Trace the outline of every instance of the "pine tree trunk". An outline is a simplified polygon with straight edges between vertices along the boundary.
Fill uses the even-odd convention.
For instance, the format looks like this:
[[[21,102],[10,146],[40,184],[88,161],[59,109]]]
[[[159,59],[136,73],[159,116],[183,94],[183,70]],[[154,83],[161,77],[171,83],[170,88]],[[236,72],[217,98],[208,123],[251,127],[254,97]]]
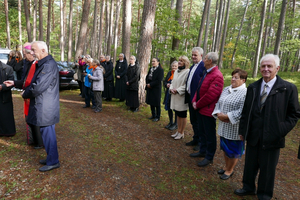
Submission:
[[[215,19],[214,24],[214,29],[212,43],[212,51],[215,51],[215,44],[216,40],[217,30],[218,16],[217,18],[218,14],[218,7],[219,3],[218,5],[218,0],[216,2],[215,17],[214,15]]]
[[[225,3],[225,0],[220,0],[219,12],[217,13],[219,13],[218,17],[217,30],[216,39],[215,37],[216,41],[215,44],[214,51],[219,51],[219,47],[222,34],[222,26],[223,18],[225,11],[224,11],[225,9],[223,4]]]
[[[49,50],[50,44],[50,34],[51,18],[51,0],[48,0],[48,9],[47,24],[47,36],[46,43],[48,47]]]
[[[152,41],[154,26],[155,17],[156,5],[157,0],[144,0],[144,4],[142,17],[141,32],[139,44],[138,49],[138,56],[139,66],[141,70],[140,78],[139,91],[139,97],[140,103],[145,103],[145,84],[146,86],[145,80],[148,70],[148,65],[150,60],[152,44]]]
[[[120,10],[121,4],[120,0],[116,0],[116,17],[115,21],[114,34],[113,47],[114,45],[114,51],[113,58],[115,62],[116,59],[117,50],[118,44],[118,24],[120,16]],[[126,59],[129,59],[129,56],[124,55],[128,58]],[[130,51],[130,47],[129,45],[129,49]]]
[[[61,28],[60,33],[60,45],[61,55],[61,59],[59,60],[64,61],[64,19],[63,4],[63,0],[60,0],[60,30]]]
[[[238,36],[237,36],[233,52],[231,62],[231,68],[230,66],[231,70],[233,68],[233,64],[235,59],[235,55],[236,53],[237,47],[241,33],[243,25],[246,15],[249,3],[249,0],[247,0],[244,13],[243,17],[241,21],[241,27],[240,25]]]
[[[263,7],[262,6],[261,21],[259,35],[257,46],[257,48],[255,54],[255,59],[254,64],[256,65],[254,65],[252,77],[255,78],[257,77],[258,68],[260,53],[261,46],[262,40],[262,38],[264,26],[266,12],[267,2],[267,0],[264,0]]]
[[[97,42],[96,43],[97,29],[97,22],[98,6],[98,0],[95,0],[94,13],[93,29],[92,37],[91,41],[92,39],[92,44],[94,44],[92,49],[91,50],[91,57],[94,58],[96,57],[97,50],[96,46]]]
[[[188,12],[188,18],[187,31],[189,31],[190,25],[190,20],[192,8],[193,0],[190,0],[190,6]],[[186,39],[185,44],[185,51],[187,54],[188,44],[189,44],[188,39]]]
[[[109,11],[110,13],[109,4],[109,0],[106,0],[106,16],[105,20],[106,18],[105,23],[105,32],[104,45],[105,43],[103,50],[105,52],[107,52],[107,46],[109,34],[109,28],[110,16]],[[106,54],[109,55],[112,57],[111,54]],[[113,60],[112,62],[114,62]]]
[[[6,23],[7,40],[7,48],[9,49],[11,48],[10,43],[11,43],[10,40],[10,27],[8,13],[9,9],[8,11],[8,0],[4,0],[5,11]]]
[[[109,29],[109,31],[107,43],[107,55],[111,55],[111,48],[112,42],[113,32],[112,34],[113,30],[112,32],[113,28],[113,22],[114,6],[114,0],[111,0],[110,11]]]
[[[105,1],[103,0],[101,6],[100,16],[99,31],[99,38],[98,53],[98,57],[100,60],[100,57],[103,51],[103,45],[102,47],[103,39],[103,29],[104,13],[105,5]]]
[[[76,4],[77,9],[76,16],[76,27],[75,38],[75,42],[74,49],[76,53],[78,40],[79,24],[79,9],[78,2],[80,1],[77,1]]]
[[[219,58],[218,65],[219,69],[223,68],[223,53],[225,45],[226,39],[227,30],[229,17],[230,7],[230,1],[232,0],[228,0],[227,5],[226,13],[225,24],[223,32],[223,34],[221,46]]]
[[[78,56],[83,54],[84,47],[84,43],[86,42],[88,23],[88,19],[90,8],[91,0],[85,0],[83,9],[82,14],[82,18],[81,22],[80,29],[77,46],[75,56],[76,59]]]
[[[21,0],[18,0],[18,18],[19,32],[19,40],[20,46],[21,48],[19,49],[22,49],[22,30],[21,15]]]
[[[206,19],[207,18],[206,22],[205,35],[204,42],[203,47],[204,45],[203,50],[203,55],[205,55],[207,51],[207,47],[208,33],[210,22],[210,7],[211,1],[206,2],[208,3],[208,8],[207,15]]]
[[[31,28],[29,15],[29,11],[27,3],[27,0],[23,0],[24,9],[25,13],[26,25],[27,34],[28,42],[31,42],[32,41],[31,34]]]
[[[72,59],[72,55],[73,49],[72,50],[73,34],[73,0],[70,0],[70,5],[69,20],[69,28],[68,43],[68,61],[69,63]],[[75,58],[76,60],[78,59],[76,58]]]
[[[209,10],[208,5],[210,4],[210,0],[206,0],[205,3],[205,4],[202,16],[201,24],[198,37],[197,46],[200,47],[202,43],[203,31],[206,19],[208,8]]]
[[[176,6],[176,10],[177,14],[175,17],[175,18],[180,26],[182,26],[182,16],[183,4],[183,0],[177,0]],[[172,46],[172,51],[178,50],[180,41],[178,37],[174,36],[173,35]],[[175,58],[177,57],[172,57],[170,60],[170,64],[177,59]],[[179,34],[181,33],[176,33]]]
[[[36,41],[37,24],[37,8],[38,0],[34,0],[34,4],[33,15],[33,41]]]
[[[39,0],[39,41],[44,41],[43,38],[43,1],[41,0]]]
[[[122,51],[127,58],[128,59],[129,59],[130,53],[130,44],[131,30],[132,12],[132,0],[123,0],[123,15],[122,40]]]
[[[281,39],[282,34],[284,26],[286,10],[287,4],[287,0],[283,0],[282,2],[281,13],[280,15],[278,27],[276,37],[275,45],[274,50],[274,54],[277,55],[279,54]]]

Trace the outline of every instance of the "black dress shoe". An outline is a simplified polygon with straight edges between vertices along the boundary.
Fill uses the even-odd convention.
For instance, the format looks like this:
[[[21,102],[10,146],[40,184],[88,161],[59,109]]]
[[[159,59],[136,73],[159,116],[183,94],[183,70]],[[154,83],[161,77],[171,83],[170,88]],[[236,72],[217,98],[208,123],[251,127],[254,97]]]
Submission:
[[[92,106],[92,109],[95,109],[96,107],[97,106]]]
[[[156,118],[152,116],[147,119],[151,119],[149,120]]]
[[[221,169],[216,172],[221,175],[225,173],[225,170]]]
[[[87,105],[83,106],[83,108],[87,108],[91,106],[85,106]]]
[[[225,173],[219,177],[221,178],[219,179],[225,180],[229,179],[234,173],[233,171],[230,175],[226,175]]]
[[[205,158],[197,164],[199,167],[204,167],[208,165],[213,163],[213,160],[209,160]]]
[[[173,124],[173,125],[169,127],[169,130],[176,130],[178,128],[177,124]]]
[[[170,123],[164,127],[167,129],[169,129],[172,125],[172,123]]]
[[[240,189],[236,189],[234,192],[234,194],[241,196],[250,195],[255,195],[256,193],[252,191],[246,191],[246,190],[242,188]]]
[[[194,147],[193,150],[196,151],[200,151],[200,146],[198,145]]]
[[[139,108],[135,108],[135,109],[131,111],[133,112],[138,112],[139,110]]]
[[[35,146],[34,149],[40,149],[44,148],[44,146]]]
[[[44,167],[39,168],[39,171],[44,172],[52,170],[56,168],[59,168],[60,167],[60,163],[56,163],[58,164],[47,166],[49,165],[42,166]]]
[[[200,152],[195,152],[197,153],[192,153],[191,152],[190,157],[205,157],[205,154],[201,154]]]
[[[186,146],[195,146],[199,143],[193,140],[191,141],[187,143],[186,142]]]
[[[42,160],[40,160],[39,163],[43,165],[46,165],[46,159]]]
[[[97,113],[103,111],[101,110],[103,109],[98,109],[93,112]]]
[[[154,117],[153,122],[157,122],[161,119],[158,118],[155,118]]]

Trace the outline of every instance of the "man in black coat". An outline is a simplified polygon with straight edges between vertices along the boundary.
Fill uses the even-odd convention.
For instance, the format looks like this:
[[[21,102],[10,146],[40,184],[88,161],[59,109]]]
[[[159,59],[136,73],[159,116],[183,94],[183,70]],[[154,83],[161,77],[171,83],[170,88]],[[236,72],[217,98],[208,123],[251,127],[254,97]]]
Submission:
[[[104,97],[106,101],[111,101],[113,96],[114,96],[114,83],[113,68],[113,64],[110,59],[110,56],[106,56],[105,74],[104,75],[104,88],[103,97]]]
[[[269,54],[263,56],[260,62],[260,71],[263,78],[248,86],[245,102],[240,121],[239,131],[241,139],[247,140],[247,144],[243,180],[243,187],[234,191],[234,193],[241,196],[257,194],[258,199],[271,199],[273,195],[275,172],[279,157],[280,152],[280,148],[284,148],[285,144],[285,137],[294,127],[300,117],[300,111],[298,99],[298,92],[295,85],[281,79],[277,74],[280,60],[277,55]],[[258,181],[257,193],[255,187],[255,180],[259,169],[260,171]]]

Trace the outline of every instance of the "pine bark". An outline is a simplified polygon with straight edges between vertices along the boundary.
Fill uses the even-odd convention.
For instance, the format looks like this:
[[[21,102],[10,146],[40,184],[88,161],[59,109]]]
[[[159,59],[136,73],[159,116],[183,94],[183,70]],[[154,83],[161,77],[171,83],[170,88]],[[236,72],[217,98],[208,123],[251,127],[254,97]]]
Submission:
[[[132,0],[123,0],[123,16],[122,33],[122,51],[126,57],[127,58],[129,58],[130,54],[130,44],[131,30],[132,12]]]
[[[228,0],[227,4],[226,13],[225,23],[223,33],[222,41],[220,51],[218,66],[220,70],[223,66],[223,53],[225,45],[226,39],[227,30],[229,17],[230,8],[230,4],[231,0]]]
[[[39,41],[44,41],[43,38],[43,1],[41,0],[39,0]]]
[[[19,41],[21,48],[22,46],[22,30],[21,15],[21,0],[18,0],[18,18],[19,32]]]
[[[118,24],[120,16],[120,10],[121,4],[120,0],[116,0],[116,16],[114,28],[114,37],[113,42],[114,50],[113,59],[114,63],[116,61],[116,57],[118,44]],[[129,56],[125,56],[128,58],[129,58]]]
[[[205,3],[204,9],[203,11],[201,23],[198,37],[197,46],[200,47],[202,43],[202,39],[203,35],[205,22],[206,20],[207,12],[209,8],[208,7],[210,3],[210,0],[206,0]]]
[[[177,0],[176,7],[176,14],[175,18],[180,26],[182,26],[182,16],[183,4],[183,0]],[[172,51],[178,50],[180,42],[179,38],[175,36],[173,36],[172,45]],[[177,57],[172,57],[170,60],[170,64],[177,59],[175,58]]]
[[[139,92],[139,97],[140,103],[145,103],[145,78],[147,74],[148,70],[148,66],[150,59],[152,46],[152,42],[154,26],[155,17],[156,5],[157,0],[144,0],[144,4],[142,17],[141,32],[138,48],[138,52],[137,57],[141,71],[140,77]]]
[[[105,1],[103,0],[101,6],[100,16],[99,31],[99,35],[98,39],[99,37],[98,53],[98,57],[100,60],[100,57],[103,51],[103,29],[104,13],[105,5]]]
[[[264,0],[264,1],[261,14],[261,22],[260,27],[259,36],[257,44],[257,46],[255,54],[254,68],[253,69],[252,77],[255,78],[257,77],[258,68],[260,53],[261,46],[262,40],[263,31],[264,27],[266,11],[267,4],[267,0]]]
[[[76,26],[75,39],[75,43],[74,48],[75,52],[76,52],[78,40],[79,25],[79,11],[78,0],[76,3],[77,12],[76,13]]]
[[[235,59],[235,55],[236,53],[237,47],[241,33],[244,22],[246,15],[249,3],[249,0],[247,0],[244,12],[243,17],[241,21],[241,24],[239,29],[238,36],[237,36],[233,52],[231,62],[231,68],[230,66],[231,70],[233,68],[233,64]]]
[[[223,4],[224,0],[220,0],[220,4],[218,13],[219,13],[218,17],[217,28],[216,34],[215,41],[214,51],[218,51],[219,49],[220,41],[222,34],[221,32],[222,28],[222,24],[224,11],[224,7]]]
[[[207,48],[208,34],[210,22],[210,7],[211,1],[208,1],[208,9],[206,19],[205,35],[204,39],[203,50],[203,55],[205,55],[207,51]]]
[[[25,14],[26,23],[27,37],[28,42],[31,42],[32,41],[31,32],[31,28],[29,16],[29,11],[27,3],[27,0],[23,0],[23,2]]]
[[[33,41],[36,41],[37,23],[37,8],[38,0],[34,0],[33,16]]]
[[[85,40],[86,42],[88,23],[88,19],[90,8],[91,0],[85,0],[83,9],[82,14],[82,18],[81,22],[80,29],[77,46],[75,56],[76,59],[78,56],[83,54],[84,46]]]
[[[91,57],[94,58],[96,57],[97,47],[96,43],[97,29],[97,23],[98,7],[98,0],[95,0],[94,13],[93,29],[91,42],[93,43],[91,44],[94,44],[92,49],[91,50]]]
[[[63,4],[63,0],[60,0],[60,30],[61,28],[60,33],[60,43],[61,57],[61,61],[64,61],[64,17]]]
[[[50,34],[51,18],[51,0],[48,0],[48,9],[47,24],[47,36],[46,43],[48,47],[49,50],[50,44]]]
[[[109,28],[109,31],[107,43],[107,55],[111,55],[111,51],[112,39],[113,33],[112,35],[113,30],[112,32],[113,26],[113,18],[114,8],[113,10],[114,6],[114,0],[111,0],[110,10],[110,14],[109,25],[108,24]]]
[[[68,43],[68,57],[67,59],[69,63],[72,59],[72,55],[73,49],[72,50],[73,34],[73,0],[70,0],[70,5],[69,20],[69,28]]]
[[[281,13],[280,15],[278,27],[276,37],[275,45],[274,50],[274,54],[277,55],[279,54],[281,39],[282,34],[284,26],[286,10],[287,4],[287,0],[283,0],[282,2]]]
[[[11,43],[10,38],[10,27],[8,15],[9,10],[8,9],[8,0],[4,0],[5,11],[6,23],[7,40],[7,48],[9,49],[11,48],[10,43]]]

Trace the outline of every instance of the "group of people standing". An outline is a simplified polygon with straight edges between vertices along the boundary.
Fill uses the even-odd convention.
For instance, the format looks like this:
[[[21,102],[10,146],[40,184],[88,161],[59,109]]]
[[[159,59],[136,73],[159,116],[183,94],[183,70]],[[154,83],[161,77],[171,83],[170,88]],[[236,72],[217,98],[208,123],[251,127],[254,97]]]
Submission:
[[[273,195],[275,173],[281,148],[285,146],[284,139],[288,132],[292,130],[300,117],[300,112],[297,89],[295,85],[281,79],[277,74],[279,67],[280,60],[278,56],[273,54],[267,54],[260,59],[260,70],[262,78],[246,87],[247,71],[236,69],[232,71],[231,85],[223,89],[224,81],[223,76],[218,67],[218,55],[215,51],[207,53],[202,61],[203,52],[202,48],[196,47],[192,49],[193,65],[187,70],[188,60],[185,56],[181,56],[178,62],[172,62],[172,69],[165,78],[164,85],[167,89],[164,102],[169,115],[170,121],[166,128],[170,127],[173,122],[173,109],[177,117],[178,131],[171,136],[176,140],[184,137],[184,129],[186,122],[186,112],[189,108],[190,119],[194,133],[192,141],[185,144],[189,146],[194,146],[195,153],[191,153],[190,156],[203,158],[198,164],[199,168],[211,165],[217,148],[216,129],[216,119],[220,120],[217,133],[220,137],[220,148],[224,153],[225,166],[217,171],[221,180],[228,180],[234,173],[234,168],[241,156],[246,152],[243,180],[243,187],[233,192],[240,196],[257,194],[259,199],[271,199]],[[257,189],[254,182],[260,170]],[[155,69],[150,68],[148,75],[152,73]],[[244,147],[247,140],[247,148]]]
[[[136,56],[130,56],[129,64],[128,65],[124,54],[121,53],[114,69],[113,64],[110,60],[110,56],[100,55],[100,61],[92,58],[88,55],[84,56],[79,56],[77,60],[75,65],[76,67],[77,79],[81,93],[80,94],[85,100],[85,105],[83,108],[91,107],[90,102],[92,100],[92,107],[96,113],[102,111],[102,97],[107,101],[112,101],[112,98],[117,98],[121,102],[126,100],[126,104],[130,110],[134,112],[138,111],[139,106],[138,91],[139,83],[138,85],[139,77],[139,68],[136,62]]]

